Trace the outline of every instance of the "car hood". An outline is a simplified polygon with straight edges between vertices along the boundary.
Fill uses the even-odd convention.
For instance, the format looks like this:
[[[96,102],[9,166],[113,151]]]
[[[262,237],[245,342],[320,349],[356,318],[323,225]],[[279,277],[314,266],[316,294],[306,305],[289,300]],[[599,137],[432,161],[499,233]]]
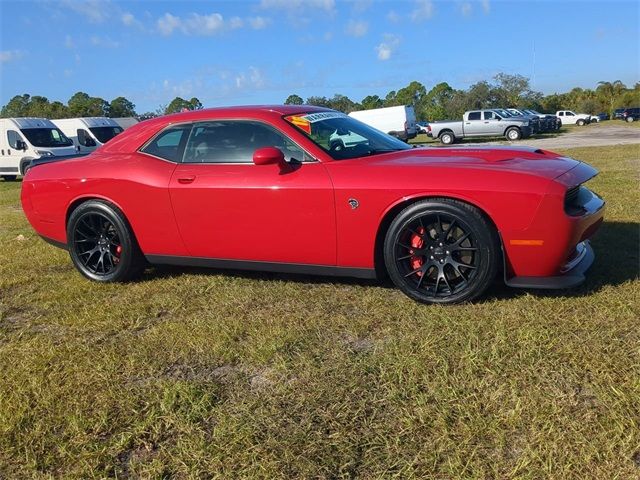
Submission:
[[[465,169],[474,170],[493,170],[508,171],[529,174],[554,180],[579,165],[580,161],[540,149],[528,148],[491,147],[487,148],[467,147],[419,147],[413,149],[387,153],[361,159],[356,161],[363,161],[372,166],[401,167],[405,168],[426,167]]]

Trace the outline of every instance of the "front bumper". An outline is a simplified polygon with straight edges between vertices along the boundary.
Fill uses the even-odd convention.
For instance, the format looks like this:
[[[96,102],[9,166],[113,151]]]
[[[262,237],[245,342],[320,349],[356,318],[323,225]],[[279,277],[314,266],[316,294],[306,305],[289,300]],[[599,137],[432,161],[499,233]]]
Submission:
[[[595,259],[595,255],[589,241],[588,240],[577,244],[574,257],[565,264],[561,269],[562,275],[543,277],[528,277],[524,276],[508,278],[505,278],[505,284],[510,287],[519,288],[544,289],[563,289],[575,287],[583,283],[586,280],[585,273],[593,263]]]

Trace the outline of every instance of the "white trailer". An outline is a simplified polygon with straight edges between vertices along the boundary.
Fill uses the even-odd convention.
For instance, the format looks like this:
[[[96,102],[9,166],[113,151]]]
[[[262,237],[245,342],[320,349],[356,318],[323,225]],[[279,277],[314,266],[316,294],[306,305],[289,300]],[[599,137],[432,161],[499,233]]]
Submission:
[[[413,138],[417,135],[416,118],[413,106],[395,106],[390,107],[351,112],[349,115],[383,132],[405,141]]]

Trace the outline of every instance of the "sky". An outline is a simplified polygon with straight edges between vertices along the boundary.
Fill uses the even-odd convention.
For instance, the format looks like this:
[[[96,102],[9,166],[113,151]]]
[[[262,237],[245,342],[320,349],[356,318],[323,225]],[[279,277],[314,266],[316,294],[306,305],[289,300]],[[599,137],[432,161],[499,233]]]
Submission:
[[[534,89],[545,93],[564,92],[574,87],[595,88],[598,81],[620,80],[631,86],[640,80],[640,1],[579,1],[415,0],[393,1],[357,0],[154,1],[80,0],[0,1],[0,105],[6,104],[14,95],[27,93],[65,102],[77,90],[108,100],[122,95],[134,102],[139,113],[155,110],[178,96],[199,98],[206,108],[221,105],[282,103],[293,92],[303,97],[343,94],[358,102],[371,93],[382,97],[416,79],[428,88],[444,80],[455,88],[465,88],[478,81],[491,79],[498,71],[530,77]]]

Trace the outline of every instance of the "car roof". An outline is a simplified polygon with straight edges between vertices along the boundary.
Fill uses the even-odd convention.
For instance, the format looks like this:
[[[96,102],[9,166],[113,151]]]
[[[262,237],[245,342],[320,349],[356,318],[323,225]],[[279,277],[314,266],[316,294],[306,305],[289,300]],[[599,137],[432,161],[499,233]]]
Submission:
[[[235,119],[274,120],[274,117],[278,119],[285,115],[291,115],[314,112],[334,111],[327,108],[308,105],[249,105],[245,106],[221,107],[189,111],[157,117],[140,122],[127,129],[124,134],[119,135],[99,149],[105,153],[125,153],[137,149],[142,141],[146,141],[152,134],[168,126],[183,123],[221,119]]]

